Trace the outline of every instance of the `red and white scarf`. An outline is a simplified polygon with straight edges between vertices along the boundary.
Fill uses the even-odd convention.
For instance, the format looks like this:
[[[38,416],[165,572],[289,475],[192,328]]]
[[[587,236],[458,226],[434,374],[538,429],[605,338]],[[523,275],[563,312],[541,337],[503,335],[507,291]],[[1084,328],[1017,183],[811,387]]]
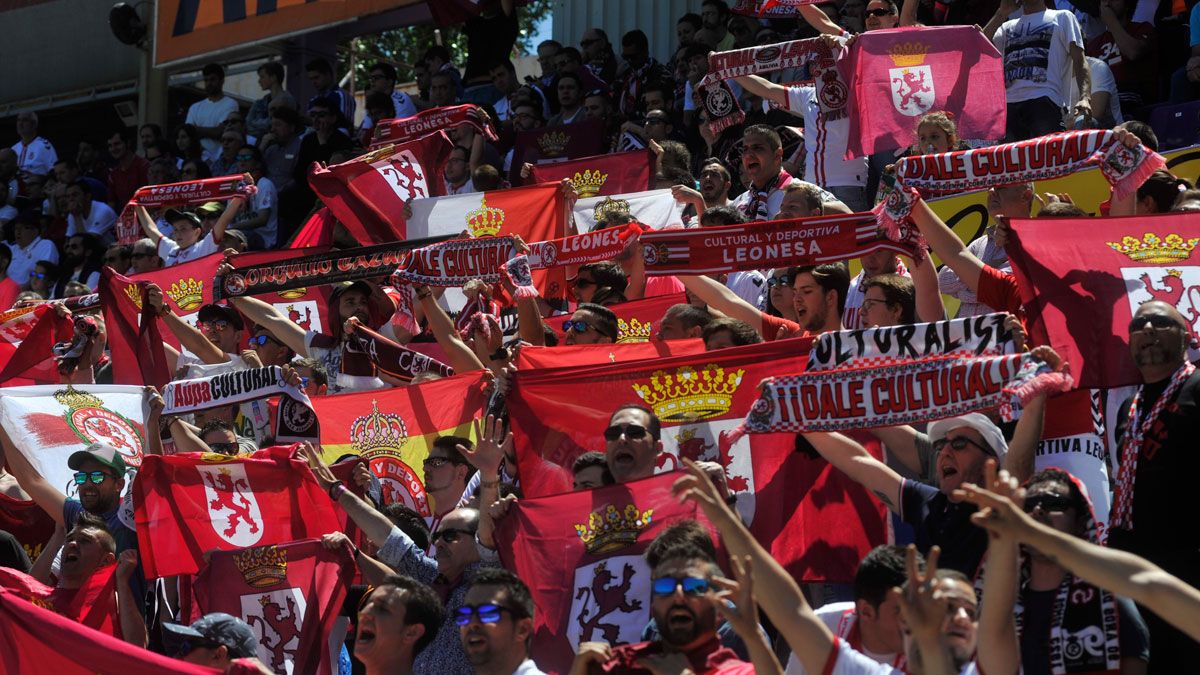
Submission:
[[[771,219],[768,210],[768,201],[771,193],[784,188],[792,181],[792,177],[786,170],[781,168],[778,176],[773,185],[770,189],[757,189],[752,183],[749,187],[750,197],[743,209],[743,213],[749,221],[766,221]]]
[[[970,150],[904,157],[895,166],[897,186],[877,208],[881,224],[891,236],[908,217],[917,197],[916,190],[947,191],[972,190],[1061,177],[1097,165],[1113,188],[1114,198],[1121,199],[1135,192],[1152,173],[1166,164],[1163,157],[1141,145],[1130,148],[1115,140],[1111,129],[1064,132],[1018,142]]]
[[[227,200],[235,196],[252,197],[258,191],[250,174],[240,174],[168,184],[146,186],[139,188],[122,211],[115,227],[119,244],[133,243],[143,235],[134,210],[139,205],[148,208],[158,208]]]
[[[1137,463],[1146,435],[1196,368],[1192,363],[1186,362],[1173,375],[1168,385],[1142,420],[1137,420],[1143,394],[1143,387],[1139,386],[1131,401],[1126,423],[1126,430],[1121,447],[1120,463],[1115,488],[1114,501],[1109,530],[1120,528],[1133,531],[1132,513]]]
[[[707,87],[719,81],[755,74],[766,73],[791,68],[809,67],[817,89],[817,99],[821,114],[825,120],[839,119],[847,115],[846,105],[849,89],[838,73],[836,63],[845,47],[834,49],[821,38],[811,38],[709,54],[709,70],[700,83],[700,87]]]
[[[763,18],[792,19],[796,18],[800,6],[816,4],[822,0],[737,0],[729,11],[733,13]]]
[[[371,149],[388,144],[400,145],[411,142],[440,131],[462,125],[469,126],[492,142],[499,140],[488,113],[478,106],[471,103],[457,106],[432,108],[409,117],[382,120],[376,125],[371,142]]]

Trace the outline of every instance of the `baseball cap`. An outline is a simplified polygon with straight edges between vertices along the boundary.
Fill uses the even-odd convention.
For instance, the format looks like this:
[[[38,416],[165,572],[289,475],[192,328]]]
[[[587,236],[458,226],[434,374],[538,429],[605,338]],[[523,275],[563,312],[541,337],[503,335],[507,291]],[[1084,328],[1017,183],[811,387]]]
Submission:
[[[940,420],[931,424],[928,430],[929,438],[932,443],[945,439],[949,432],[955,429],[970,428],[980,433],[986,443],[995,453],[998,465],[1003,466],[1004,460],[1008,447],[1002,432],[999,427],[986,416],[980,413],[971,413],[967,415]]]
[[[235,328],[241,330],[244,326],[241,315],[233,308],[223,304],[211,303],[200,308],[197,317],[198,321],[204,322],[208,321],[223,320],[228,322]]]
[[[225,229],[225,235],[231,237],[236,238],[244,244],[249,244],[248,239],[246,234],[240,230],[236,229]]]
[[[211,201],[203,204],[195,210],[200,217],[218,215],[224,211],[224,208],[220,202],[216,201]]]
[[[81,450],[77,451],[71,454],[68,459],[68,467],[73,470],[79,470],[82,462],[88,459],[94,460],[110,468],[120,477],[124,477],[127,470],[123,457],[114,447],[99,443],[94,443]]]
[[[200,218],[193,213],[182,211],[175,209],[169,209],[165,212],[164,217],[167,222],[172,224],[181,220],[187,220],[192,223],[195,227],[200,227],[201,223]]]
[[[257,648],[257,641],[253,632],[249,625],[240,619],[225,613],[211,613],[200,618],[189,626],[165,622],[161,625],[165,651],[169,654],[179,654],[189,642],[200,641],[227,647],[230,658],[247,658],[256,656]]]

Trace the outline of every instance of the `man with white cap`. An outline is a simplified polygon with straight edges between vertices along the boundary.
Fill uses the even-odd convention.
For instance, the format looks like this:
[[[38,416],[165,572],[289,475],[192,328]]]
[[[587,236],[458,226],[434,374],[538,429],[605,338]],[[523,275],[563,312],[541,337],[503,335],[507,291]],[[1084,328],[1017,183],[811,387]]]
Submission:
[[[885,463],[873,457],[855,440],[838,433],[803,433],[804,437],[819,454],[849,477],[873,492],[885,505],[914,527],[917,547],[924,554],[934,545],[942,547],[941,566],[973,576],[987,547],[987,535],[971,523],[970,516],[976,508],[951,496],[964,483],[982,484],[986,459],[993,458],[1003,467],[1010,448],[1002,432],[985,414],[972,413],[963,416],[936,421],[928,429],[935,457],[936,475],[940,481],[937,487],[903,477]],[[1019,452],[1013,453],[1017,462],[1031,456],[1041,430],[1042,414],[1023,415],[1014,432],[1014,443],[1021,438]]]
[[[225,613],[211,613],[200,618],[189,626],[166,622],[162,623],[162,633],[164,652],[173,658],[193,664],[208,666],[224,671],[237,659],[257,657],[257,640],[251,627],[240,619]]]

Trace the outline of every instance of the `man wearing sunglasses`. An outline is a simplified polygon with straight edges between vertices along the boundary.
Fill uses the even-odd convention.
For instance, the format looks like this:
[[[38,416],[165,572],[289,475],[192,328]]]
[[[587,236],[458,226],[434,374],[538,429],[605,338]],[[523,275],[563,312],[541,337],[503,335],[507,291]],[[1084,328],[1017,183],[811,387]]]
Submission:
[[[130,262],[132,273],[144,273],[154,271],[163,267],[163,259],[159,256],[154,239],[144,238],[133,243],[130,258]]]
[[[581,303],[569,319],[562,324],[565,334],[563,345],[615,343],[617,338],[617,324],[616,315],[608,308],[591,303]]]
[[[211,613],[200,618],[189,626],[166,622],[162,624],[163,651],[174,658],[188,663],[216,668],[223,671],[230,667],[235,659],[257,657],[257,640],[251,627],[240,619],[225,613]]]
[[[663,448],[660,422],[655,414],[643,406],[636,404],[627,404],[620,407],[614,412],[604,433],[606,444],[606,456],[610,472],[617,483],[629,482],[654,475],[657,464],[657,459]]]
[[[533,633],[535,607],[528,586],[511,572],[503,569],[485,569],[476,576],[464,599],[464,604],[457,609],[454,616],[466,654],[478,675],[542,675],[541,671],[530,657],[530,645]]]
[[[289,364],[295,356],[294,351],[275,337],[270,331],[260,326],[255,328],[253,335],[249,338],[246,345],[247,349],[253,351],[264,366],[281,366]]]

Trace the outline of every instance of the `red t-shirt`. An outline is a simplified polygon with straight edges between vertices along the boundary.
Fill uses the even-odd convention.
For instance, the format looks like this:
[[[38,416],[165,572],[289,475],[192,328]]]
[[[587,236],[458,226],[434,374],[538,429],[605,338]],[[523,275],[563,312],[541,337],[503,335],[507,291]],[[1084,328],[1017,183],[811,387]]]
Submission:
[[[646,280],[643,298],[645,298],[682,293],[686,293],[686,288],[678,278],[674,276],[648,276]]]
[[[697,675],[727,674],[734,675],[752,675],[755,671],[752,664],[740,660],[733,651],[722,646],[714,632],[712,640],[701,645],[685,654],[693,670]],[[592,664],[589,668],[589,673],[595,674],[615,672],[627,675],[650,675],[650,671],[636,665],[638,661],[646,657],[663,653],[661,642],[643,642],[643,643],[624,645],[613,649],[611,658],[603,664]]]
[[[978,288],[976,294],[979,301],[1000,312],[1008,312],[1021,317],[1023,313],[1018,285],[1013,275],[985,264],[980,275]]]
[[[760,316],[764,341],[773,341],[777,339],[779,335],[779,331],[782,327],[787,333],[786,337],[800,337],[808,334],[799,324],[782,317],[770,315],[761,311]]]
[[[21,290],[20,286],[9,277],[5,277],[0,283],[0,312],[11,308]]]
[[[1141,73],[1155,72],[1157,61],[1153,55],[1153,40],[1156,32],[1152,23],[1128,23],[1125,28],[1134,39],[1149,41],[1150,49],[1147,54],[1136,62],[1131,62],[1121,54],[1120,48],[1111,32],[1107,31],[1087,42],[1085,54],[1107,63],[1120,90],[1140,89],[1143,78]]]
[[[119,212],[139,188],[148,184],[148,172],[149,164],[144,158],[135,155],[128,168],[122,168],[116,165],[110,169],[108,179],[109,195],[115,205],[115,210]]]

